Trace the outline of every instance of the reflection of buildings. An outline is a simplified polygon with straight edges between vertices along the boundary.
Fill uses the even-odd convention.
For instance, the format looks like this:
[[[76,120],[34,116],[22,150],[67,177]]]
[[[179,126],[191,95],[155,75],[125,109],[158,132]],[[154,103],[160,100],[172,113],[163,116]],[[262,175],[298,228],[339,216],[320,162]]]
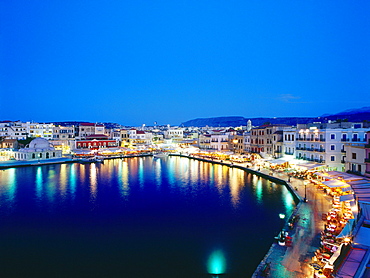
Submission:
[[[76,141],[76,148],[79,149],[92,149],[96,150],[102,148],[114,148],[118,146],[118,144],[116,140],[112,140],[107,137],[106,135],[100,134],[93,134],[95,135],[90,135],[85,138],[85,139]]]
[[[62,156],[62,151],[60,150],[55,150],[55,149],[51,143],[46,139],[42,138],[36,138],[30,142],[29,146],[25,148],[23,148],[18,151],[14,152],[15,158],[17,160],[31,160],[50,159],[61,158]]]

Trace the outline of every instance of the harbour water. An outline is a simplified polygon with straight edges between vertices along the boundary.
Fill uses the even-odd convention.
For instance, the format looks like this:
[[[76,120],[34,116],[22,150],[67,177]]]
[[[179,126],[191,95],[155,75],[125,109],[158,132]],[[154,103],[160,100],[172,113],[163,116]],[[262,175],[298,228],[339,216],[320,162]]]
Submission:
[[[290,215],[295,205],[292,195],[285,187],[239,169],[181,157],[154,158],[149,156],[135,158],[106,160],[104,164],[63,164],[25,167],[0,170],[0,277],[7,277],[192,277],[211,277],[210,273],[224,273],[225,277],[250,277],[265,254],[285,221],[279,218],[279,214]]]

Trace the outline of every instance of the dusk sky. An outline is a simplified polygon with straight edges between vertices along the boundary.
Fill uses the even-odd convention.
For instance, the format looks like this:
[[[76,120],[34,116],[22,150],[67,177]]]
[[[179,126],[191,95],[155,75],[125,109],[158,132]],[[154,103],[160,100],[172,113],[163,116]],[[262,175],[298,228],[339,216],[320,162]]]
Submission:
[[[125,125],[137,125],[169,124],[176,125],[191,119],[224,116],[262,117],[317,116],[370,105],[370,1],[247,1],[200,1],[80,1],[76,0],[42,1],[0,1],[0,120],[14,120],[48,122],[65,121],[115,122]]]

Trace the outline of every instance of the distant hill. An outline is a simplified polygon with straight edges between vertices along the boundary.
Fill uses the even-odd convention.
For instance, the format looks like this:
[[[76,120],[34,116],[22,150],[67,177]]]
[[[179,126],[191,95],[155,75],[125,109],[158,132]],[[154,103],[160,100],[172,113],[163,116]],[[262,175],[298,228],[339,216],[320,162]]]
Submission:
[[[363,108],[345,110],[345,111],[335,114],[331,115],[327,115],[326,114],[325,119],[334,121],[337,120],[347,120],[350,122],[361,122],[366,121],[364,120],[370,121],[370,107],[361,107]]]
[[[213,127],[246,126],[248,120],[251,120],[253,126],[259,126],[265,123],[278,124],[295,125],[298,123],[302,124],[316,122],[323,122],[341,120],[356,122],[370,121],[370,107],[363,107],[363,108],[347,110],[336,114],[330,115],[326,114],[319,117],[285,117],[263,118],[264,117],[256,118],[246,118],[239,116],[222,117],[204,118],[193,119],[182,123],[181,125],[186,126],[184,127],[195,126],[201,127],[208,126]]]

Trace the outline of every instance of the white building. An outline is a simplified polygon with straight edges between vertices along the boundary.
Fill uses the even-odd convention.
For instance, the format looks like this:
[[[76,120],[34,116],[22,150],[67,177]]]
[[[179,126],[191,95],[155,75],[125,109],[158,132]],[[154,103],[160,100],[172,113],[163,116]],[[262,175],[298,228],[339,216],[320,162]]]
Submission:
[[[129,139],[130,145],[135,147],[142,146],[148,146],[152,145],[152,140],[153,136],[152,133],[134,129],[131,129],[129,132]]]
[[[27,132],[29,135],[29,137],[39,137],[47,139],[51,139],[53,138],[53,134],[54,124],[38,123],[31,122],[27,122]]]
[[[184,136],[184,132],[183,129],[169,129],[164,131],[164,138],[166,139],[183,140]]]
[[[308,126],[298,125],[296,137],[296,158],[321,163],[333,170],[345,171],[345,162],[348,157],[345,148],[345,143],[362,143],[366,142],[366,132],[370,129],[366,128],[362,128],[362,124],[352,123],[346,123],[346,126],[335,125],[331,124],[325,125]],[[347,167],[352,169],[352,165]]]
[[[229,150],[229,136],[226,134],[211,134],[210,147],[211,149],[219,151],[225,151]]]
[[[246,152],[250,153],[251,151],[251,133],[249,132],[245,132],[244,135],[244,148],[245,152]]]
[[[42,138],[36,138],[30,142],[29,146],[25,148],[23,148],[15,152],[14,153],[15,159],[18,160],[28,161],[31,160],[41,160],[50,159],[61,158],[62,156],[62,151],[60,150],[55,150],[55,149],[51,143],[46,139]]]
[[[287,128],[283,130],[283,157],[288,157],[293,159],[295,154],[296,144],[296,128]]]
[[[23,140],[27,138],[28,134],[28,132],[27,123],[22,122],[18,121],[12,122],[14,121],[4,121],[0,122],[0,135],[1,137],[5,137],[7,139],[12,139]]]

